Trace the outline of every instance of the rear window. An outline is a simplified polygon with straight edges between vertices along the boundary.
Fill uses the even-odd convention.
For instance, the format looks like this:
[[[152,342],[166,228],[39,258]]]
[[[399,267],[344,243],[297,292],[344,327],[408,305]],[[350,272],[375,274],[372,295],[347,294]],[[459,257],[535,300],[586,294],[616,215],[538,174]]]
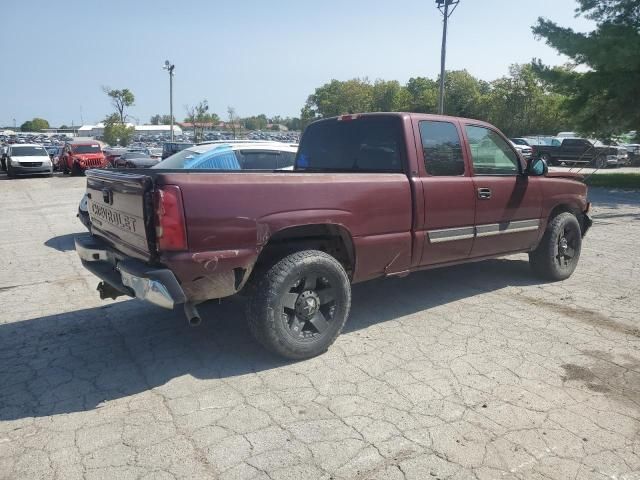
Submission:
[[[16,147],[14,146],[11,151],[11,156],[48,156],[47,151],[42,147],[29,146],[21,147]]]
[[[404,143],[402,137],[401,119],[397,117],[362,117],[346,121],[333,120],[323,121],[310,125],[304,133],[296,159],[296,170],[325,171],[348,171],[399,172],[403,171]]]
[[[76,145],[72,146],[72,149],[73,153],[83,154],[100,153],[101,151],[100,146],[96,144],[97,145]]]

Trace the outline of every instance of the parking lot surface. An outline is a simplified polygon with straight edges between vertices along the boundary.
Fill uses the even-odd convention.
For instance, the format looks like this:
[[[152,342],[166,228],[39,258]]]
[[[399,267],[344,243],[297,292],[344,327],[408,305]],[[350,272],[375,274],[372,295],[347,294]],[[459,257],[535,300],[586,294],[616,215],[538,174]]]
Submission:
[[[189,328],[181,315],[133,300],[100,301],[95,288],[98,281],[83,269],[73,250],[73,234],[84,230],[74,215],[84,187],[84,178],[56,177],[0,181],[0,479],[218,478],[223,479],[640,479],[640,193],[593,189],[595,223],[585,241],[579,268],[567,282],[544,284],[532,277],[524,255],[354,286],[352,313],[342,335],[324,356],[301,362],[284,361],[266,352],[252,341],[243,320],[243,304],[238,299],[204,307],[205,323],[199,328]]]

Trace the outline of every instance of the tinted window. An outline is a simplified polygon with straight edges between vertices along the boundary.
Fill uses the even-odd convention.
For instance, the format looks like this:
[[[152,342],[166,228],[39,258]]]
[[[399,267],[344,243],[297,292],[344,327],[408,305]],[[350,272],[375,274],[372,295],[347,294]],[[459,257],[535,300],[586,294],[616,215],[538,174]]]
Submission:
[[[318,122],[309,126],[304,133],[296,160],[296,170],[343,171],[370,171],[401,172],[403,165],[403,145],[400,117],[362,117],[346,121],[331,120]]]
[[[501,137],[492,130],[482,127],[466,125],[465,128],[469,142],[472,157],[474,172],[477,174],[512,175],[516,175],[519,171],[519,161],[517,155]]]
[[[295,155],[290,152],[266,151],[245,150],[237,152],[241,166],[243,170],[253,170],[257,169],[274,170],[292,166],[294,161]]]
[[[26,146],[24,147],[13,147],[11,150],[11,156],[48,156],[47,151],[42,147],[36,147]]]
[[[439,176],[458,176],[464,174],[465,168],[460,139],[455,125],[449,122],[431,121],[421,121],[419,125],[426,170],[428,174]]]

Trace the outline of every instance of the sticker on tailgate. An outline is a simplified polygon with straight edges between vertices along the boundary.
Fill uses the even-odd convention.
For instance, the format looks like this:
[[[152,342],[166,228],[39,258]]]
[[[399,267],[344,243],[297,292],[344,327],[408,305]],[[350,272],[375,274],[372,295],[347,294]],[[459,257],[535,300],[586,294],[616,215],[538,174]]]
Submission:
[[[90,215],[93,222],[96,219],[106,222],[120,229],[136,234],[141,227],[141,222],[139,218],[100,204],[95,203],[90,201]]]

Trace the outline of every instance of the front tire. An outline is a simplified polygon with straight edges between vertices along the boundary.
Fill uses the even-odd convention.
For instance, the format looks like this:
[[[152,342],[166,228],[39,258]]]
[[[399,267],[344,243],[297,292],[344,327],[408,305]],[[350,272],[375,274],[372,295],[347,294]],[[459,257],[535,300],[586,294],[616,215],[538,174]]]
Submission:
[[[580,225],[576,217],[572,213],[564,212],[554,217],[549,223],[540,244],[534,251],[529,253],[529,261],[534,272],[539,276],[547,280],[558,281],[569,278],[576,268],[580,256],[582,235]]]
[[[284,357],[296,360],[310,358],[325,352],[341,332],[349,313],[351,300],[350,281],[342,265],[333,257],[321,251],[309,250],[293,253],[281,259],[254,280],[247,313],[249,327],[256,340],[269,350]]]

